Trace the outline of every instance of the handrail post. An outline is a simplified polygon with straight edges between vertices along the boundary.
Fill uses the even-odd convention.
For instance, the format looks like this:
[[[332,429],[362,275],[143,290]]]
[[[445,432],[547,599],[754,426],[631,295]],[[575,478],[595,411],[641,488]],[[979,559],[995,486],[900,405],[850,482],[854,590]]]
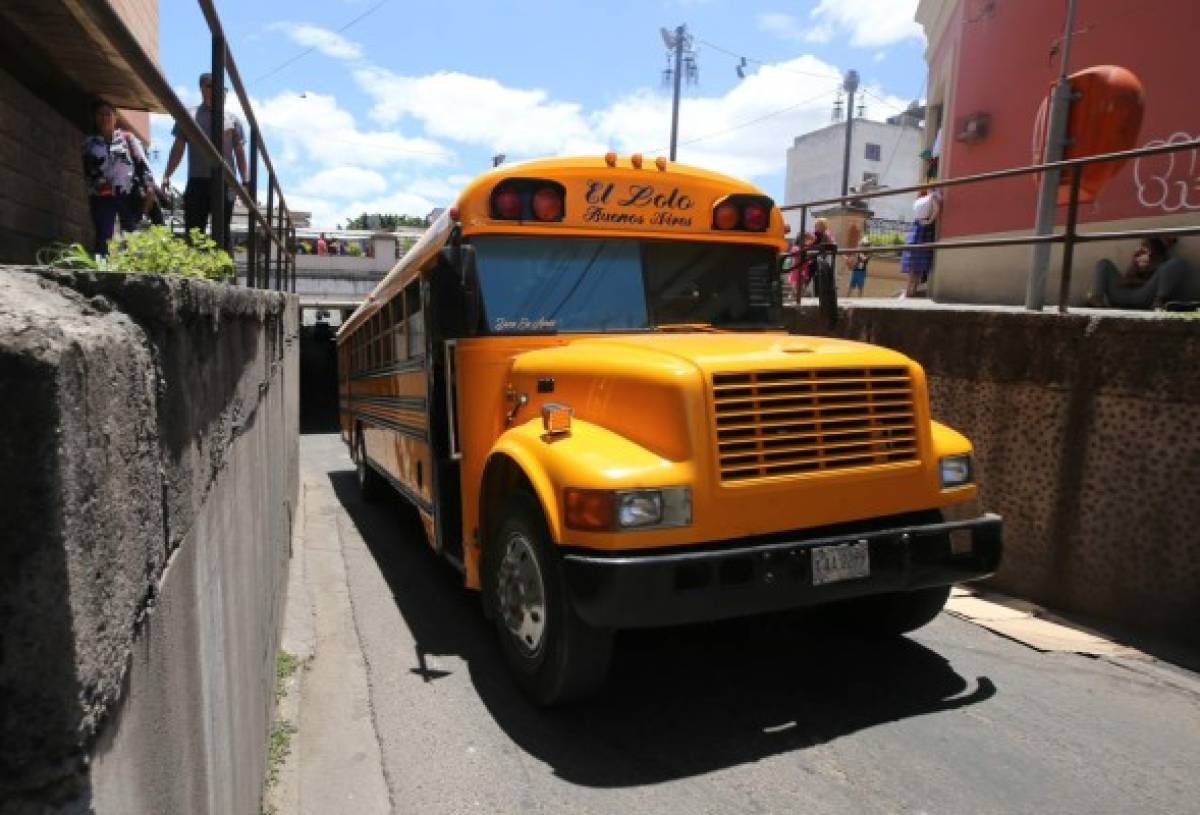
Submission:
[[[1063,243],[1062,263],[1058,309],[1060,313],[1066,314],[1068,310],[1069,293],[1072,270],[1075,241],[1077,230],[1078,200],[1082,174],[1082,167],[1075,165],[1070,168],[1071,175],[1070,194]]]
[[[794,266],[796,283],[793,294],[796,308],[800,307],[802,284],[802,273],[806,257],[805,237],[807,230],[807,223],[808,207],[801,207],[801,215],[799,231],[796,237],[796,241],[800,248],[795,260],[796,266]]]
[[[291,271],[291,283],[290,292],[296,293],[296,281],[297,273],[295,247],[296,245],[296,231],[294,226],[289,226],[289,264]]]
[[[257,218],[248,209],[247,214],[247,263],[246,286],[251,288],[255,286],[255,282],[257,266]],[[250,166],[249,191],[252,198],[257,202],[258,170],[258,153],[259,133],[257,127],[252,127],[250,137]]]
[[[265,218],[265,225],[272,230],[271,234],[276,235],[273,231],[273,223],[275,176],[273,171],[268,172],[268,185],[267,208]],[[272,241],[268,240],[265,246],[262,273],[257,282],[260,288],[268,288],[270,284],[271,258]]]
[[[210,138],[224,162],[224,106],[225,58],[226,49],[223,37],[214,34],[212,38],[212,62],[211,71],[212,93],[212,105],[210,111]],[[232,246],[227,245],[227,238],[225,226],[225,179],[223,169],[219,163],[210,172],[210,213],[212,238],[219,248],[232,250]]]
[[[282,202],[276,211],[276,220],[274,226],[274,230],[277,237],[276,248],[275,276],[272,288],[277,291],[282,290],[282,282],[284,255],[284,238],[282,234],[283,218],[283,207]]]

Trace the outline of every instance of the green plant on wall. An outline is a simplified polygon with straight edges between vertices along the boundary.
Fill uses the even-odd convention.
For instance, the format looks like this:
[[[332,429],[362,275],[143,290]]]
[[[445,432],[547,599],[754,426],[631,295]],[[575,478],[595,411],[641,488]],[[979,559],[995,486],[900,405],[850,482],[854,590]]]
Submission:
[[[208,236],[199,229],[191,229],[189,241],[180,240],[165,226],[152,226],[146,229],[127,234],[110,243],[109,258],[94,258],[79,244],[48,247],[39,252],[38,263],[54,268],[150,274],[176,275],[222,281],[232,280],[234,272],[233,260]]]

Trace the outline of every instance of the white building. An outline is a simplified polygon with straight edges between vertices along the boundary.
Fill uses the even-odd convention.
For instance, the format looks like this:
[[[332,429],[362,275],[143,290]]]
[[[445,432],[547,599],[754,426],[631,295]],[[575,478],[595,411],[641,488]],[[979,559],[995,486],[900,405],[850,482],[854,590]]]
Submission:
[[[906,117],[895,117],[900,123],[887,123],[855,118],[853,127],[848,184],[851,192],[871,187],[907,187],[919,183],[922,129]],[[797,137],[787,152],[785,188],[785,205],[840,196],[846,125],[844,120]],[[912,195],[868,199],[867,204],[877,218],[911,221]],[[784,214],[794,230],[799,229],[800,211],[791,211]]]

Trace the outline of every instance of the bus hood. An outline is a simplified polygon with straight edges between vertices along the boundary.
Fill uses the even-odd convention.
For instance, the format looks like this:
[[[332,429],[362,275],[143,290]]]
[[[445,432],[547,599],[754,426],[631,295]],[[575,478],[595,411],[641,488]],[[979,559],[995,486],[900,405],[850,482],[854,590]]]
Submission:
[[[574,347],[600,346],[612,353],[646,352],[663,355],[688,362],[705,372],[745,371],[816,367],[834,367],[908,364],[909,360],[897,352],[862,343],[826,337],[790,335],[783,333],[727,333],[713,332],[665,333],[591,338],[570,344]]]
[[[714,374],[819,369],[867,369],[879,366],[916,367],[908,358],[897,352],[871,345],[831,338],[791,335],[783,333],[666,332],[655,334],[593,336],[568,339],[561,345],[522,352],[513,359],[509,386],[517,393],[527,395],[534,412],[547,402],[568,404],[577,418],[603,426],[674,462],[694,456],[698,446],[709,447],[710,440],[703,430],[710,427],[710,395]]]

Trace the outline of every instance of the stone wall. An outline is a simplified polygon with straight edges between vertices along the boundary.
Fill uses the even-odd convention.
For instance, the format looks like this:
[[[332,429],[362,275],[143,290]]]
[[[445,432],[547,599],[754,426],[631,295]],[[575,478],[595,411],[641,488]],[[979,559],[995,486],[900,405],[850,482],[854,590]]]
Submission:
[[[53,812],[142,813],[247,813],[258,812],[274,681],[274,665],[297,487],[298,347],[295,298],[190,280],[114,275],[69,275],[0,268],[0,490],[7,515],[0,535],[0,813]]]
[[[1144,314],[1090,312],[1065,316],[998,307],[942,306],[921,301],[863,301],[842,305],[838,335],[898,349],[923,364],[928,376],[934,416],[966,433],[975,444],[983,505],[1006,519],[1003,567],[993,581],[997,588],[1053,607],[1105,618],[1192,644],[1200,644],[1200,396],[1200,319]],[[803,309],[795,318],[799,333],[825,334],[813,309]]]

